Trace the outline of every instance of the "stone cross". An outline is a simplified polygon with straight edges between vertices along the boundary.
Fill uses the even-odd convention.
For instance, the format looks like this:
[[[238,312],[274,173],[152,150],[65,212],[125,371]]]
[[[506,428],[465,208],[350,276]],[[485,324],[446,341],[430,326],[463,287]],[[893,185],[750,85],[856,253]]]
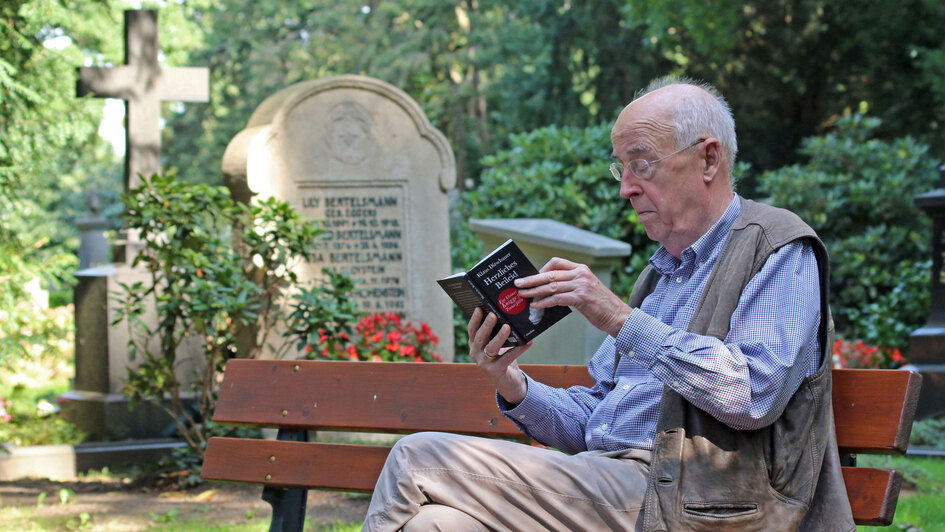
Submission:
[[[146,176],[160,172],[160,101],[186,101],[203,102],[209,99],[209,69],[188,67],[161,69],[158,63],[158,33],[157,10],[125,10],[124,15],[125,47],[125,65],[113,67],[79,67],[78,96],[93,94],[98,97],[119,98],[126,101],[125,127],[126,148],[124,190],[140,185],[138,174]]]

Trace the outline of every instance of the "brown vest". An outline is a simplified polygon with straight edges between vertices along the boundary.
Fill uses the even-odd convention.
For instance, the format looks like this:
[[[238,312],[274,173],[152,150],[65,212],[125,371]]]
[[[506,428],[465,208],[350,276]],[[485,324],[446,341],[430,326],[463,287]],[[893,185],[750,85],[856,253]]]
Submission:
[[[730,321],[743,289],[772,253],[789,242],[805,238],[813,247],[819,265],[822,319],[819,333],[824,357],[818,372],[804,380],[774,423],[755,431],[734,430],[691,404],[669,387],[664,387],[644,508],[644,530],[649,531],[778,531],[782,530],[855,531],[841,471],[834,429],[831,396],[833,325],[828,304],[829,270],[826,249],[812,229],[791,212],[742,199],[741,211],[727,237],[724,248],[708,280],[688,331],[723,339],[729,333]],[[636,308],[654,288],[660,275],[648,266],[635,284],[629,303]]]

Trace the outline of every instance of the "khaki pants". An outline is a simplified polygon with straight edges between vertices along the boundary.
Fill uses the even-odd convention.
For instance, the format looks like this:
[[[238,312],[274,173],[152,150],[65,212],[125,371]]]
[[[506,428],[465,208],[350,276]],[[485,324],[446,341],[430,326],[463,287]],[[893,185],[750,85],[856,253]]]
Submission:
[[[507,441],[439,433],[418,433],[403,438],[392,449],[376,486],[363,529],[367,531],[423,530],[478,531],[492,530],[513,531],[555,530],[568,531],[639,530],[651,452],[633,449],[612,452],[592,451],[573,455]]]

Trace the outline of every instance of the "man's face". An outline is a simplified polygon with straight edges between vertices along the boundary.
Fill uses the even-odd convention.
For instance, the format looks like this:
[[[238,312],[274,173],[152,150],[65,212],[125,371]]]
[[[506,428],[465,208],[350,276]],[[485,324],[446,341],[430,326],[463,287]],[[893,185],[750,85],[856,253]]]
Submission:
[[[699,145],[672,156],[652,166],[652,177],[644,181],[625,168],[621,179],[620,194],[622,198],[630,200],[649,237],[669,248],[674,238],[689,234],[701,222],[699,209],[692,209],[704,202],[705,192],[700,185],[701,175],[699,160]],[[644,97],[625,108],[618,118],[612,131],[613,156],[625,165],[632,159],[644,159],[652,162],[678,150],[674,140],[667,99],[656,92]]]

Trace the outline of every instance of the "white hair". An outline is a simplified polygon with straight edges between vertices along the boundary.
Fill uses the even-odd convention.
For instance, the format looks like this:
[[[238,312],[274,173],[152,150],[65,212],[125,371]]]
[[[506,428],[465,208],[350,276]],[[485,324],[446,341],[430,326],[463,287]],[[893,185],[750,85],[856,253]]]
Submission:
[[[634,100],[663,88],[675,85],[690,85],[706,91],[711,97],[703,99],[691,98],[682,98],[675,107],[672,118],[672,125],[675,131],[674,138],[677,148],[689,145],[701,138],[713,137],[718,139],[724,154],[728,156],[730,165],[729,172],[733,171],[738,150],[734,119],[730,106],[717,89],[710,84],[685,77],[673,76],[666,76],[652,80],[647,87],[636,94]]]

